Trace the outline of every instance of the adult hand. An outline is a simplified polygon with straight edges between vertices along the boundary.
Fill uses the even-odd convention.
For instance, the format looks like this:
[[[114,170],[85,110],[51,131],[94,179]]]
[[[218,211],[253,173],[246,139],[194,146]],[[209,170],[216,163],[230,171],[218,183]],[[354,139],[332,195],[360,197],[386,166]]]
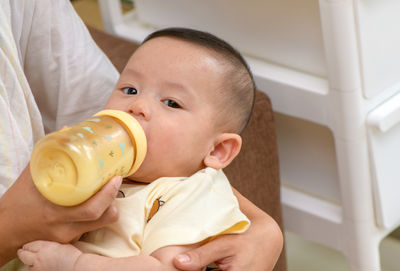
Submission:
[[[235,195],[238,197],[241,209],[248,216],[251,221],[251,226],[244,234],[237,234],[223,235],[208,243],[198,248],[175,257],[174,264],[178,269],[187,270],[198,270],[214,261],[221,270],[225,270],[234,271],[239,270],[268,271],[272,270],[276,263],[279,257],[283,247],[283,236],[278,224],[272,218],[235,191]]]
[[[118,218],[118,211],[115,205],[114,200],[122,181],[121,177],[115,177],[108,183],[96,194],[91,198],[78,206],[66,207],[56,205],[44,198],[36,188],[32,179],[28,164],[20,176],[4,195],[0,199],[0,239],[3,243],[0,247],[0,266],[4,264],[15,256],[17,249],[24,244],[34,240],[50,240],[62,243],[67,243],[72,241],[84,233],[88,231],[94,230],[116,221]]]

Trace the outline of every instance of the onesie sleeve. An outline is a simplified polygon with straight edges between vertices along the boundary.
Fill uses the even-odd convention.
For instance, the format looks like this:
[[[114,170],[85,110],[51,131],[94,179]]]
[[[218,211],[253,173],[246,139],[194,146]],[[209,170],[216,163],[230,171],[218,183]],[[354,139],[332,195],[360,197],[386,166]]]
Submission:
[[[179,182],[169,189],[165,189],[165,193],[161,193],[157,200],[158,210],[154,215],[154,207],[153,212],[148,212],[148,222],[145,227],[142,251],[142,255],[148,255],[159,248],[172,245],[181,245],[194,244],[222,234],[244,232],[249,226],[250,222],[246,216],[240,211],[237,199],[234,195],[228,180],[222,171],[208,168],[198,172],[187,179]]]

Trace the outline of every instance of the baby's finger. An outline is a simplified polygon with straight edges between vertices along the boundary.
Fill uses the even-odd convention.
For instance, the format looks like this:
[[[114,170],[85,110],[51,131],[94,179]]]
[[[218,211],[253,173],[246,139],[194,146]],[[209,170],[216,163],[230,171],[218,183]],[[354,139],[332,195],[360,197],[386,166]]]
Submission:
[[[22,247],[22,251],[23,250],[31,252],[38,252],[46,243],[46,241],[37,240],[39,241],[34,241],[26,244]]]
[[[17,255],[20,260],[26,265],[31,266],[33,266],[36,258],[35,252],[27,251],[29,250],[20,249],[17,251]]]

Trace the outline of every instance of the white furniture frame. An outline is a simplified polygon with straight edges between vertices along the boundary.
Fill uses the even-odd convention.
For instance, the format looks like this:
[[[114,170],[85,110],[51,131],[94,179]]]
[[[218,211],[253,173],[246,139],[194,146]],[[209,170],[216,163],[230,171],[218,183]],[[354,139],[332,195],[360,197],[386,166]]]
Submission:
[[[258,88],[269,95],[275,110],[281,168],[285,228],[299,234],[308,239],[328,246],[342,252],[348,258],[350,269],[356,271],[380,271],[379,245],[381,240],[400,224],[400,88],[400,36],[398,28],[400,24],[400,0],[229,0],[135,0],[135,11],[122,15],[118,0],[99,0],[106,31],[139,43],[150,31],[167,26],[188,26],[209,31],[229,41],[245,55],[255,76]]]

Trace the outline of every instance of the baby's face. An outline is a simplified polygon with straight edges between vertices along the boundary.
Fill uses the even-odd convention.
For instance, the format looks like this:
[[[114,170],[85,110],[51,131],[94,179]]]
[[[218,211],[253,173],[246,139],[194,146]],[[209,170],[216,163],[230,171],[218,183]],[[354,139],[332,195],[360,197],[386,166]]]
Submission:
[[[204,166],[203,160],[213,148],[215,139],[218,133],[214,119],[218,109],[215,102],[218,97],[215,93],[222,88],[223,80],[223,66],[211,55],[208,50],[193,44],[176,39],[165,37],[159,37],[146,42],[133,54],[123,72],[105,108],[125,111],[135,117],[141,124],[146,134],[148,143],[148,151],[145,159],[139,170],[130,177],[135,180],[149,182],[163,176],[189,176]]]

